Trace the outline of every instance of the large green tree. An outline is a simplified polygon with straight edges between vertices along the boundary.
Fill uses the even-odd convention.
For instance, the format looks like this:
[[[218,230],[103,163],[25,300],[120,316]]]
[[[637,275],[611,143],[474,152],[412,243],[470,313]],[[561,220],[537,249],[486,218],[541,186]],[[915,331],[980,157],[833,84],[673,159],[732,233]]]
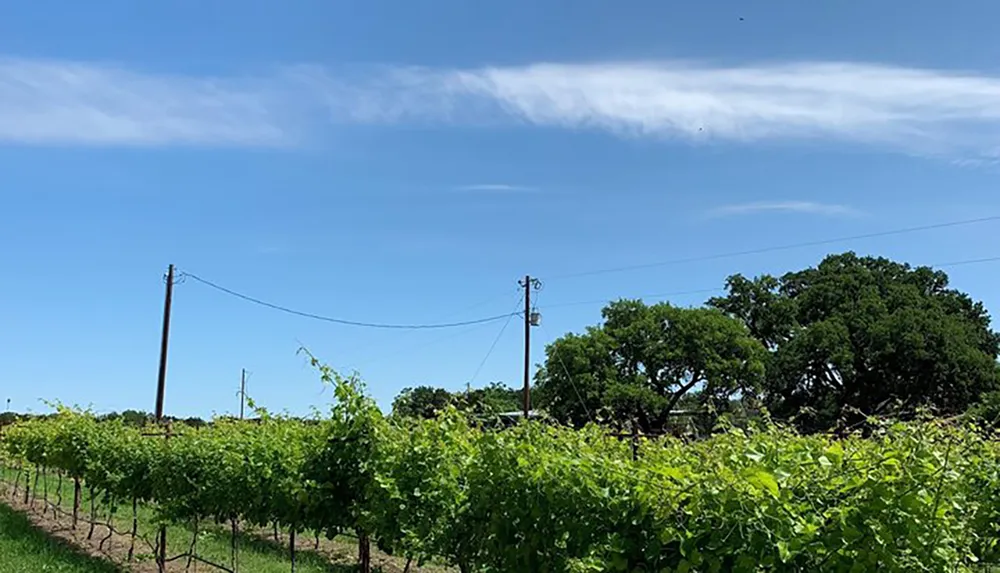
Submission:
[[[589,328],[582,334],[568,334],[546,346],[546,363],[538,372],[536,382],[539,405],[557,420],[578,425],[598,419],[614,422],[635,422],[646,430],[665,427],[669,415],[685,397],[697,396],[701,403],[711,400],[727,401],[737,391],[754,391],[763,380],[765,350],[741,322],[716,309],[675,307],[667,303],[648,305],[638,300],[619,300],[602,309],[603,323]]]
[[[753,335],[770,350],[766,388],[768,403],[776,415],[796,416],[802,424],[813,429],[829,427],[838,419],[852,415],[907,411],[919,406],[930,406],[945,414],[962,412],[982,394],[998,386],[996,363],[1000,339],[990,328],[990,318],[983,305],[949,286],[947,274],[925,267],[912,267],[883,258],[863,257],[850,253],[828,256],[817,267],[776,277],[764,275],[751,279],[738,275],[728,278],[728,295],[711,299],[708,304],[742,321]]]

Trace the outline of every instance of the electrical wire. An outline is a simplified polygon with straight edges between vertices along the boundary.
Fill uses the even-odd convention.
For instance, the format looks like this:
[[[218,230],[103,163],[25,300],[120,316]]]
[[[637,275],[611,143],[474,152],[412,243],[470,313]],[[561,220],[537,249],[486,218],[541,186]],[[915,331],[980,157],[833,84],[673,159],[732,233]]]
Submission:
[[[478,366],[470,380],[469,385],[473,384],[496,347],[499,341],[516,313],[510,315],[503,325],[499,332],[493,341],[486,354]],[[523,300],[523,295],[514,306],[518,308]]]
[[[489,323],[481,323],[476,325],[448,331],[448,334],[436,337],[430,340],[424,340],[414,343],[402,345],[395,347],[389,351],[381,349],[377,352],[366,352],[361,358],[352,361],[356,368],[368,365],[373,359],[385,359],[385,355],[389,355],[396,359],[403,356],[407,356],[419,350],[480,331],[491,325]],[[374,344],[365,348],[365,350],[378,345]]]
[[[489,325],[491,323],[481,323],[472,327],[454,331],[447,335],[417,344],[405,344],[400,347],[395,343],[408,340],[407,336],[412,336],[415,331],[401,331],[392,342],[381,341],[367,345],[359,349],[363,358],[354,362],[360,366],[375,358],[386,355],[385,346],[388,344],[397,348],[391,352],[396,356],[401,352],[408,353],[418,349],[461,336]],[[495,295],[474,305],[457,310],[440,317],[442,321],[468,312],[486,305],[502,297],[508,299],[512,293],[508,292],[501,295]],[[377,346],[382,349],[376,354],[369,353],[370,349]],[[512,292],[518,295],[521,289],[517,289]]]
[[[679,296],[714,293],[726,290],[720,286],[715,288],[702,289],[649,294],[644,294],[626,298],[657,298],[673,296]],[[598,299],[548,304],[542,307],[546,309],[573,306],[607,303],[614,299]]]
[[[260,300],[221,286],[191,273],[182,272],[181,276],[189,278],[224,293],[252,303],[285,313],[321,321],[348,326],[383,329],[410,330],[422,330],[452,328],[493,322],[509,318],[518,313],[498,315],[471,320],[458,322],[431,324],[395,324],[362,322],[330,317],[301,311]]]
[[[653,299],[674,296],[679,296],[716,293],[727,291],[724,287],[689,290],[637,295],[625,298]],[[951,267],[992,262],[1000,262],[1000,256],[937,263],[925,266],[932,268],[936,268]],[[606,299],[597,299],[549,304],[543,307],[547,309],[554,308],[595,304],[604,304],[616,299],[604,298]]]
[[[947,262],[934,264],[927,266],[934,267],[949,267],[983,263],[1000,261],[1000,256],[999,256],[985,258],[975,259]]]
[[[609,268],[551,276],[547,277],[548,280],[591,276],[697,262],[760,254],[828,244],[904,234],[980,223],[1000,221],[1000,215],[991,216],[912,227],[834,238],[753,249],[693,257],[682,258],[658,262]]]
[[[556,356],[580,403],[580,404],[584,409],[590,422],[593,423],[594,419],[592,415],[576,385],[572,375],[562,358],[561,354],[557,349],[553,352]],[[547,329],[545,334],[548,334]]]

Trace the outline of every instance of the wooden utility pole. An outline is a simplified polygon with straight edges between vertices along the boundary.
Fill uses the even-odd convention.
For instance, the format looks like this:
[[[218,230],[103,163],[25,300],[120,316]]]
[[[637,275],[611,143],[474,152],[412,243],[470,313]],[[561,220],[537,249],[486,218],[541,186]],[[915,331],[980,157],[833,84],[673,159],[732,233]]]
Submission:
[[[531,290],[540,288],[541,282],[537,279],[527,275],[519,283],[525,290],[524,299],[525,303],[524,318],[524,359],[523,382],[523,414],[525,419],[528,419],[531,407],[530,388],[530,330],[533,325],[534,318],[532,314],[531,305]]]
[[[245,401],[246,391],[245,392],[246,384],[246,370],[241,368],[241,384],[240,395],[241,399],[240,410],[240,419],[243,420],[244,418]]]
[[[167,359],[171,311],[172,297],[172,292],[174,281],[174,266],[172,263],[168,268],[166,279],[166,286],[162,327],[162,331],[160,355],[156,401],[155,412],[155,419],[158,424],[162,421],[163,413]]]
[[[167,271],[160,355],[155,412],[156,425],[162,424],[164,401],[166,372],[173,285],[174,285],[174,265],[170,264]],[[166,528],[161,526],[158,536],[158,543],[156,560],[160,571],[165,571],[166,563]]]

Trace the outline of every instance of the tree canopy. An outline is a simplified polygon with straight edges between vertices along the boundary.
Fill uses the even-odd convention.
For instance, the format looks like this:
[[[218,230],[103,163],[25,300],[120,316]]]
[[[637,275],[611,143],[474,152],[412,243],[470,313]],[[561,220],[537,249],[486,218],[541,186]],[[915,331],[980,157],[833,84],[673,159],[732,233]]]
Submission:
[[[990,328],[990,318],[982,303],[949,286],[948,276],[941,271],[848,252],[829,256],[813,267],[779,276],[729,276],[726,295],[710,299],[704,308],[679,308],[666,303],[648,305],[638,300],[619,300],[602,309],[603,322],[580,333],[569,333],[547,346],[545,363],[536,376],[537,402],[557,420],[578,425],[597,419],[619,423],[636,421],[642,428],[661,429],[674,409],[712,405],[717,410],[732,410],[744,397],[760,397],[773,416],[794,420],[802,429],[821,430],[868,415],[907,414],[926,407],[941,415],[961,414],[974,404],[988,410],[990,392],[1000,391],[1000,336]]]
[[[990,318],[983,305],[949,286],[947,274],[927,267],[912,267],[883,258],[861,257],[851,252],[827,257],[814,268],[788,273],[779,278],[765,275],[750,279],[738,274],[727,279],[728,295],[709,300],[709,305],[741,321],[753,336],[769,349],[765,390],[768,405],[776,415],[797,416],[802,425],[823,429],[846,415],[877,414],[929,406],[946,415],[962,412],[986,392],[999,387],[996,360],[1000,344],[1000,337],[990,329]]]
[[[432,418],[449,405],[454,405],[459,410],[475,415],[487,415],[520,410],[522,403],[522,391],[508,387],[500,382],[493,382],[485,387],[458,392],[451,392],[445,389],[423,385],[405,389],[394,399],[392,410],[394,416],[427,419]]]
[[[437,388],[426,385],[403,389],[393,401],[392,410],[393,415],[401,417],[420,418],[432,418],[452,402],[453,396],[450,392],[442,388]]]
[[[638,300],[619,300],[603,308],[603,324],[590,327],[582,334],[568,334],[548,345],[546,361],[536,376],[538,404],[557,420],[578,425],[597,418],[633,422],[646,429],[661,428],[682,399],[695,393],[701,403],[713,400],[727,401],[735,392],[755,392],[763,382],[766,351],[741,322],[716,309],[704,308],[679,308],[666,303],[647,305]]]

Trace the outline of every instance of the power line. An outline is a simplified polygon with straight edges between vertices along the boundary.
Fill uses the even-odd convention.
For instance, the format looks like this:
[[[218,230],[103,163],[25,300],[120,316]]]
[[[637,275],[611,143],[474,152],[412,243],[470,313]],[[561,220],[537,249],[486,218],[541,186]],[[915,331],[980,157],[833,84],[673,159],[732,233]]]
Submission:
[[[658,298],[674,296],[679,296],[716,293],[726,291],[724,287],[711,288],[636,295],[629,297],[618,297],[621,298]],[[954,261],[924,265],[917,265],[917,267],[925,266],[932,268],[952,267],[993,262],[1000,262],[1000,256]],[[545,309],[564,307],[607,303],[618,299],[610,298],[597,299],[549,304],[544,306]]]
[[[912,227],[820,240],[738,251],[701,256],[676,259],[658,262],[593,270],[589,271],[550,276],[549,280],[556,279],[581,277],[652,268],[688,263],[722,259],[808,247],[825,245],[842,242],[896,235],[988,222],[1000,221],[1000,215]]]
[[[373,360],[377,358],[384,359],[386,355],[396,358],[409,355],[418,350],[426,348],[485,329],[490,323],[482,323],[472,326],[455,330],[449,330],[447,334],[429,340],[425,340],[412,344],[403,345],[389,351],[381,350],[376,353],[369,352],[365,354],[359,359],[350,360],[351,369],[356,369],[366,366]]]
[[[590,422],[594,422],[593,417],[586,403],[578,389],[571,373],[562,358],[561,353],[555,348],[552,353],[556,355],[558,362],[559,362],[581,405],[585,411]],[[548,334],[547,329],[545,334]]]
[[[482,369],[495,349],[499,341],[513,318],[518,313],[512,313],[505,322],[489,348],[486,354],[478,366],[470,380],[470,385],[475,382]],[[522,296],[515,305],[515,309],[519,307],[523,298]]]
[[[930,267],[949,267],[990,262],[995,262],[1000,261],[1000,256],[976,259],[956,261],[927,265]]]
[[[226,288],[190,273],[184,272],[182,275],[224,293],[252,303],[285,313],[321,321],[349,326],[384,329],[411,330],[422,330],[452,328],[487,323],[510,318],[518,313],[506,314],[459,322],[431,324],[396,324],[363,322],[336,318],[300,311],[254,298]]]
[[[234,297],[262,306],[285,313],[321,321],[349,326],[382,329],[407,330],[424,330],[454,328],[488,323],[511,318],[520,314],[515,312],[459,322],[428,324],[399,324],[356,321],[331,317],[297,310],[261,300],[232,290],[188,272],[180,272],[178,278],[190,278],[209,287]],[[849,240],[895,234],[989,221],[1000,220],[1000,216],[990,217],[869,234],[840,239],[835,239],[749,251],[685,259],[634,267],[620,267],[621,270],[632,269],[737,256],[793,248],[801,246],[824,244],[840,240]],[[932,267],[949,267],[1000,261],[1000,256],[957,261],[928,265]],[[649,298],[709,293],[725,290],[719,287],[715,288],[640,295]],[[596,300],[549,304],[547,308],[603,303],[613,299]],[[609,269],[602,271],[556,276],[562,278],[607,272],[613,272],[617,269]]]
[[[393,342],[378,341],[372,344],[366,345],[358,350],[364,351],[360,360],[354,360],[354,363],[360,366],[377,357],[383,357],[387,353],[384,349],[375,355],[369,352],[373,347],[394,346],[390,354],[397,355],[410,352],[467,334],[489,325],[491,323],[481,323],[471,328],[465,328],[437,338],[429,341],[425,340],[414,344],[397,345],[396,343],[411,339],[404,338],[416,331],[404,331],[397,335]],[[509,298],[511,293],[509,292],[502,295],[497,295],[471,306],[463,308],[440,317],[439,320],[445,320],[465,313],[490,303],[502,296]],[[513,292],[518,293],[519,289]]]
[[[679,296],[699,294],[706,294],[724,291],[724,287],[692,290],[638,295],[629,298],[656,298],[672,296]],[[548,309],[562,307],[607,303],[614,299],[605,298],[603,299],[597,299],[582,301],[578,301],[550,304],[545,305],[543,308]]]

